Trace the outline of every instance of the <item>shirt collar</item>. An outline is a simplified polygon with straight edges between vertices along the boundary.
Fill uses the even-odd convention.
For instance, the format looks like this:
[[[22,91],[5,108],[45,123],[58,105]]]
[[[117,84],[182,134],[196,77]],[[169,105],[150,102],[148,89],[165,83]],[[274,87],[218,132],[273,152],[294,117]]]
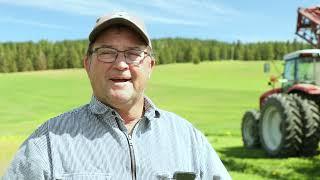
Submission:
[[[93,95],[90,102],[89,107],[92,113],[95,114],[103,114],[108,113],[113,111],[113,108],[104,104],[101,102]],[[160,112],[156,106],[154,104],[149,98],[145,96],[144,99],[144,107],[145,111],[144,116],[151,120],[152,119],[161,117],[160,116]]]
[[[104,114],[108,112],[111,112],[112,110],[112,108],[111,107],[106,105],[101,102],[94,96],[92,96],[89,106],[90,109],[93,114]]]
[[[145,96],[144,99],[144,107],[145,111],[144,116],[151,120],[155,118],[160,118],[160,112],[153,102],[149,98]]]

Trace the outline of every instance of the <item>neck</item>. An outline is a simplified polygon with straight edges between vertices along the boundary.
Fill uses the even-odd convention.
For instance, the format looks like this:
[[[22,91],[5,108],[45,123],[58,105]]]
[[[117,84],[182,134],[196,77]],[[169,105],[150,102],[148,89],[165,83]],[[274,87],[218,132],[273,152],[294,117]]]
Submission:
[[[124,121],[125,124],[130,124],[138,120],[142,117],[143,113],[144,105],[144,99],[142,96],[138,101],[131,105],[127,106],[121,106],[117,108],[115,108],[121,117]]]

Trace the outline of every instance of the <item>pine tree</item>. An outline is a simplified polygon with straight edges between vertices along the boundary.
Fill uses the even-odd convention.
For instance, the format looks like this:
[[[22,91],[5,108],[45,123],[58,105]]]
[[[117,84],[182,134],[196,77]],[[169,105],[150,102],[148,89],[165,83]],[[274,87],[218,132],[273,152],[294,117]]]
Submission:
[[[68,49],[67,52],[67,56],[66,54],[67,60],[67,67],[70,68],[80,68],[81,66],[79,59],[80,59],[80,58],[77,52],[74,47],[72,47]]]
[[[4,73],[9,72],[10,72],[9,67],[9,63],[6,57],[5,56],[4,52],[3,51],[1,47],[0,50],[0,72],[6,72]]]
[[[16,63],[16,60],[14,56],[14,50],[12,49],[11,51],[6,49],[6,47],[4,50],[5,54],[4,52],[4,57],[8,63],[8,66],[9,72],[14,72],[18,71]]]
[[[228,54],[227,47],[225,45],[221,45],[220,48],[220,54],[219,52],[220,56],[219,59],[222,60],[226,60],[228,56]]]
[[[162,49],[161,49],[159,54],[160,58],[160,62],[158,63],[163,64],[168,64],[169,62],[169,58],[170,58],[168,53],[164,51],[166,50]]]
[[[193,47],[191,47],[191,52],[190,50],[191,54],[190,52],[191,57],[190,57],[192,62],[195,64],[199,64],[200,62],[199,50],[197,48]]]
[[[26,57],[27,57],[26,48],[21,44],[20,43],[17,47],[17,52],[18,52],[16,56],[17,68],[19,72],[21,71],[25,71],[29,68],[27,68],[28,64]],[[30,58],[29,60],[31,61]],[[31,64],[33,63],[28,63]]]
[[[265,49],[266,47],[265,51],[266,49],[265,54],[266,52],[265,56],[265,60],[273,60],[274,58],[274,52],[273,47],[271,43],[267,43]]]
[[[184,62],[185,61],[184,56],[184,54],[185,50],[180,49],[177,54],[176,60],[178,61],[176,62]]]
[[[208,60],[209,58],[209,53],[210,55],[209,50],[207,47],[202,47],[200,50],[200,57],[201,61]]]
[[[49,51],[48,55],[47,56],[47,69],[54,69],[54,53],[53,55],[52,51]]]
[[[235,46],[234,52],[234,56],[233,59],[236,60],[243,60],[244,53],[241,41],[239,40],[238,40]]]
[[[38,54],[39,54],[37,58],[39,63],[39,70],[46,70],[47,68],[47,59],[43,51],[40,49]]]
[[[234,58],[234,46],[232,45],[228,47],[228,54],[227,59],[229,60],[233,60]]]
[[[33,71],[34,70],[32,62],[30,58],[28,56],[25,60],[25,65],[22,71]]]

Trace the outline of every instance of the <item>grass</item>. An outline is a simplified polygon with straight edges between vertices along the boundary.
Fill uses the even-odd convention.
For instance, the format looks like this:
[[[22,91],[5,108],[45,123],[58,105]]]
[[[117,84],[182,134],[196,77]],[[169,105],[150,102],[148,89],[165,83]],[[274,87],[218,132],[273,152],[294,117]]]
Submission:
[[[221,61],[217,62],[205,62],[198,65],[188,64],[179,64],[163,65],[156,67],[148,87],[147,94],[160,108],[175,112],[189,120],[198,128],[207,135],[209,140],[222,159],[234,179],[252,179],[256,180],[271,179],[316,179],[320,174],[320,157],[306,158],[294,158],[282,159],[270,158],[261,150],[245,150],[242,145],[240,126],[242,116],[245,111],[252,108],[258,108],[258,101],[260,94],[269,89],[267,83],[270,74],[263,74],[263,62]],[[20,144],[36,127],[49,118],[88,102],[91,95],[90,85],[84,70],[79,69],[75,70],[62,70],[5,74],[0,74],[0,91],[1,95],[0,114],[0,175],[2,174]]]

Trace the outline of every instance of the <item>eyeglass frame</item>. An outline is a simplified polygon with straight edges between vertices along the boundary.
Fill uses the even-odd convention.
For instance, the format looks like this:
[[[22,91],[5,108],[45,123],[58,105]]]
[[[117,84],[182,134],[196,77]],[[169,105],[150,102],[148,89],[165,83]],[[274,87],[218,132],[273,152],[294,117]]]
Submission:
[[[122,51],[114,48],[110,46],[104,45],[101,46],[94,48],[93,46],[88,52],[88,54],[91,55],[95,53],[100,49],[105,48],[111,49],[116,51],[117,53],[113,61],[109,62],[101,61],[98,54],[96,54],[97,56],[97,60],[103,63],[113,63],[117,60],[119,53],[124,53],[125,61],[128,65],[134,64],[132,65],[138,65],[148,56],[153,57],[153,54],[152,49],[151,52],[148,52],[144,50],[138,49],[133,49],[135,48],[123,50]],[[128,61],[126,61],[130,58],[127,58],[126,53],[127,51],[131,51],[129,50],[137,50],[143,52],[144,56],[141,60],[134,62],[136,61],[132,61],[128,63]],[[151,48],[150,46],[147,46],[146,50],[150,50]]]

